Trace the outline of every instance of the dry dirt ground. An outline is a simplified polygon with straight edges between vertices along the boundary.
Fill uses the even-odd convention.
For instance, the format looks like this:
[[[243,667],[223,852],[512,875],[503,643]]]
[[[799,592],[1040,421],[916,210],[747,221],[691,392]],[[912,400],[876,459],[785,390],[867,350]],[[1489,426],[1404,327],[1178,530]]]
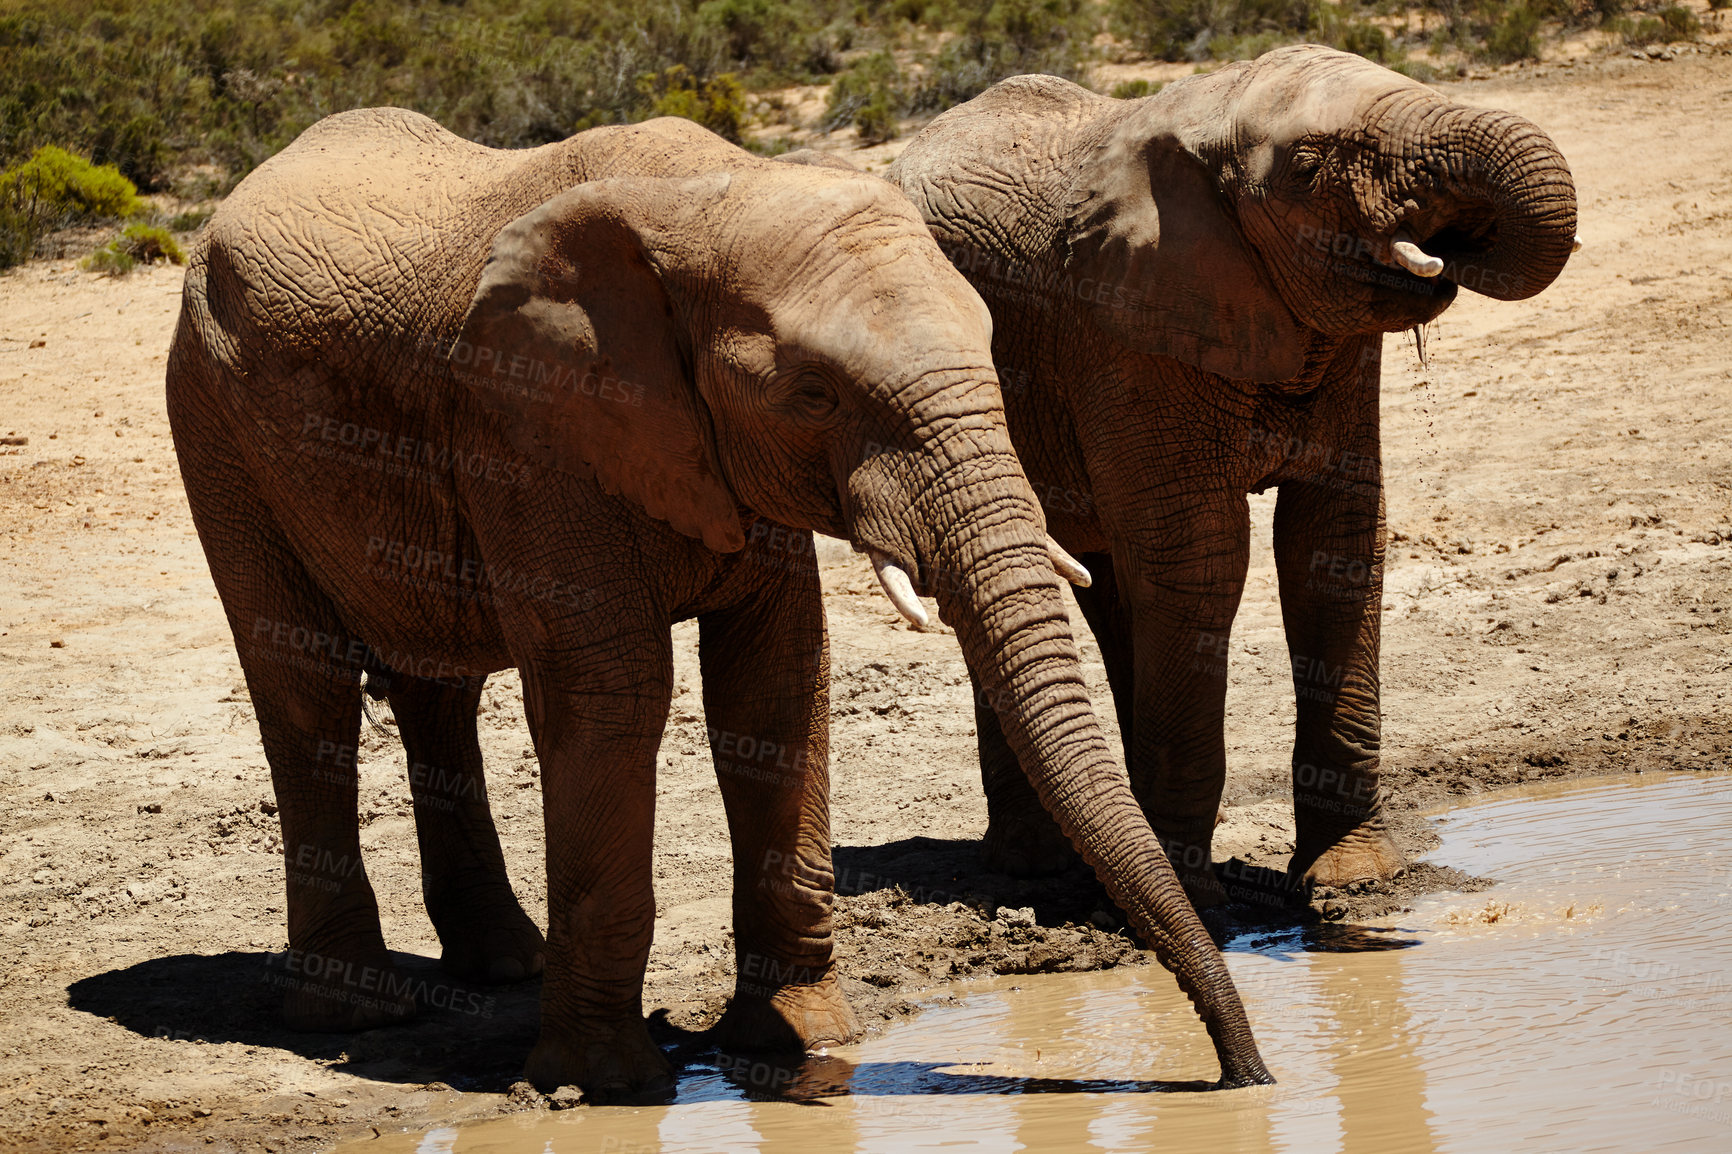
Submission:
[[[161,375],[181,279],[173,268],[102,281],[58,260],[0,277],[0,926],[0,1143],[36,1149],[318,1150],[345,1136],[541,1105],[511,1088],[534,1033],[535,986],[457,990],[438,976],[436,941],[421,906],[403,753],[394,738],[371,732],[362,771],[363,840],[390,944],[426,982],[427,1009],[415,1024],[353,1036],[295,1036],[275,1026],[267,953],[285,946],[279,831],[248,697],[186,509],[163,410]],[[1467,294],[1431,331],[1425,367],[1407,337],[1387,341],[1383,397],[1391,545],[1383,668],[1386,750],[1403,837],[1417,855],[1427,847],[1419,811],[1518,780],[1663,768],[1724,769],[1732,740],[1725,704],[1732,592],[1732,57],[1694,51],[1666,63],[1617,58],[1455,86],[1460,99],[1520,110],[1553,133],[1577,171],[1585,247],[1555,286],[1532,302],[1501,306]],[[973,850],[984,825],[964,667],[950,636],[909,632],[889,608],[862,561],[832,542],[822,553],[834,642],[834,800],[843,973],[864,1019],[882,1025],[953,976],[1144,963],[1087,877],[1032,884],[981,874]],[[728,844],[702,731],[692,627],[679,629],[680,692],[663,751],[657,841],[658,924],[646,998],[670,1044],[712,1019],[732,981],[727,925]],[[1229,815],[1216,854],[1279,867],[1291,846],[1286,760],[1293,706],[1268,544],[1273,495],[1253,499],[1258,544],[1231,655]],[[492,796],[513,877],[531,913],[543,914],[539,791],[513,675],[491,684],[480,717]],[[1288,919],[1351,919],[1398,905],[1404,894],[1464,879],[1424,868],[1378,893],[1323,894]],[[1222,929],[1262,912],[1255,903],[1228,911]],[[1104,705],[1097,650],[1085,648]]]

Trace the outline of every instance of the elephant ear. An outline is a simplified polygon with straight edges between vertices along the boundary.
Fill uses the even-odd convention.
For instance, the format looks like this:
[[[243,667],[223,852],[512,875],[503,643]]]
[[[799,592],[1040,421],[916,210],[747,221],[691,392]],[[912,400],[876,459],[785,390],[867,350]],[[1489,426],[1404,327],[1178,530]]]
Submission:
[[[745,544],[736,501],[718,466],[710,420],[694,378],[683,324],[658,262],[654,243],[662,229],[725,195],[729,178],[719,175],[686,180],[616,179],[577,185],[508,223],[493,244],[447,366],[491,410],[502,415],[513,446],[540,464],[596,479],[607,493],[626,496],[655,517],[720,552],[736,551]]]
[[[1288,381],[1302,372],[1307,335],[1277,293],[1255,253],[1247,246],[1206,162],[1210,144],[1227,146],[1232,68],[1186,80],[1129,107],[1078,167],[1069,205],[1067,273],[1102,327],[1139,351],[1163,354],[1227,377],[1264,382]]]

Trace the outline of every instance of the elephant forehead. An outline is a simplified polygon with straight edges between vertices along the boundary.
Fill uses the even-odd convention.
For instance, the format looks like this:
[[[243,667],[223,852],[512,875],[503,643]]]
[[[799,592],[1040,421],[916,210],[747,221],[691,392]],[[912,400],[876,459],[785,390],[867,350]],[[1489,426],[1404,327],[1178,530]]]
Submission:
[[[1377,106],[1400,94],[1436,95],[1418,82],[1355,55],[1302,45],[1298,50],[1280,50],[1259,59],[1250,71],[1235,106],[1236,127],[1243,138],[1258,142],[1289,143],[1307,136],[1350,133],[1364,126]]]

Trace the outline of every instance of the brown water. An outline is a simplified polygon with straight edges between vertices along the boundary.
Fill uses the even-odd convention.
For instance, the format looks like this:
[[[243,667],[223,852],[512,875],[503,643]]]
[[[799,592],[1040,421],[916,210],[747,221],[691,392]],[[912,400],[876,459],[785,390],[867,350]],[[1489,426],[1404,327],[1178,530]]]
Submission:
[[[1215,1077],[1213,1051],[1165,970],[1020,978],[962,987],[959,997],[874,1040],[810,1059],[798,1070],[758,1063],[726,1068],[713,1058],[684,1071],[674,1105],[654,1108],[582,1108],[368,1141],[365,1150],[448,1154],[804,1152],[1241,1150],[1246,1151],[1732,1151],[1732,854],[1732,779],[1653,775],[1504,794],[1439,819],[1444,845],[1429,858],[1501,880],[1491,891],[1434,897],[1384,924],[1243,936],[1230,944],[1228,958],[1278,1086],[1226,1092],[1185,1092],[1172,1084]]]

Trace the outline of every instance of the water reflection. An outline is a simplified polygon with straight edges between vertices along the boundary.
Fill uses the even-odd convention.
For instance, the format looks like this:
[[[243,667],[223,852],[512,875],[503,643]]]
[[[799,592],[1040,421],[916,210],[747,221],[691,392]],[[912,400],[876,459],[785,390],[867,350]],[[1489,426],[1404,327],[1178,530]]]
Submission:
[[[1228,958],[1279,1086],[1198,1094],[1216,1074],[1212,1047],[1167,973],[1152,967],[1119,973],[1044,976],[986,983],[873,1041],[788,1065],[711,1055],[685,1069],[673,1107],[582,1109],[368,1142],[369,1151],[452,1150],[455,1154],[692,1151],[1133,1151],[1201,1148],[1377,1154],[1393,1151],[1732,1149],[1732,870],[1720,855],[1732,820],[1732,781],[1653,778],[1510,797],[1450,814],[1436,860],[1503,879],[1493,891],[1428,899],[1384,926],[1321,926],[1237,939]]]

